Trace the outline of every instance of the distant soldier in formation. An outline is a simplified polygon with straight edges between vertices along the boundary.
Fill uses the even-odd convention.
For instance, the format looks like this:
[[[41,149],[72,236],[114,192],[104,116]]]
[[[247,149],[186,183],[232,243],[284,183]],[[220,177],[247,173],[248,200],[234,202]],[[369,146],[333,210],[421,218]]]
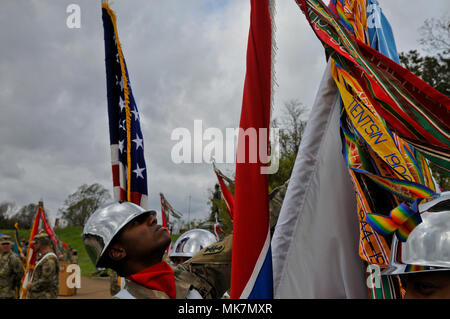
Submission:
[[[222,241],[204,248],[189,260],[172,269],[163,259],[164,253],[171,242],[169,234],[161,225],[157,225],[156,216],[136,205],[128,202],[115,202],[103,206],[93,213],[86,223],[83,232],[83,238],[86,249],[96,267],[107,267],[115,270],[119,276],[126,277],[125,287],[113,298],[128,299],[144,298],[157,299],[202,299],[221,298],[230,287],[231,275],[231,253],[232,237],[228,236]]]
[[[30,281],[26,287],[28,291],[27,298],[30,299],[56,299],[58,295],[59,275],[59,265],[57,256],[52,251],[50,247],[51,243],[50,237],[46,233],[42,233],[35,236],[33,240],[34,246],[39,255]]]
[[[78,264],[78,254],[77,250],[73,249],[72,252],[71,263],[74,264]]]
[[[24,274],[22,263],[20,257],[14,253],[11,249],[13,243],[9,235],[4,235],[0,237],[0,299],[16,299],[18,296],[18,290],[20,287],[21,279]]]

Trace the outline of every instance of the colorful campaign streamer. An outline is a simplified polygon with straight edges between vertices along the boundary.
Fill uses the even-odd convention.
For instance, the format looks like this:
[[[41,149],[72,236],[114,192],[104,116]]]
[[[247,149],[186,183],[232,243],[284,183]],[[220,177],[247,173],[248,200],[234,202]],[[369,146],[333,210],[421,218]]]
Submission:
[[[450,99],[437,91],[413,74],[382,54],[365,44],[363,38],[355,38],[320,0],[297,0],[316,34],[323,43],[327,51],[340,66],[349,72],[365,91],[367,95],[372,97],[372,104],[386,122],[390,129],[410,142],[422,147],[417,149],[433,161],[439,156],[440,164],[450,170],[450,124],[446,120],[450,106]]]
[[[384,236],[388,236],[395,232],[399,241],[406,242],[408,237],[411,232],[416,226],[422,222],[420,215],[418,211],[414,209],[403,203],[391,211],[390,216],[386,216],[378,214],[372,213],[367,215],[367,219],[372,228],[380,234]]]
[[[389,264],[390,247],[387,243],[394,232],[401,241],[406,240],[409,234],[421,221],[420,216],[410,204],[434,194],[436,190],[425,156],[445,168],[449,168],[450,155],[449,124],[444,119],[450,108],[449,99],[397,64],[398,58],[392,31],[376,0],[331,0],[328,8],[319,0],[296,0],[332,60],[332,74],[342,98],[341,127],[344,154],[349,167],[349,172],[356,192],[358,215],[360,223],[360,257],[370,264],[385,266]],[[372,298],[389,298],[395,296],[399,283],[384,280],[381,288],[371,289]],[[389,216],[382,213],[390,210]]]

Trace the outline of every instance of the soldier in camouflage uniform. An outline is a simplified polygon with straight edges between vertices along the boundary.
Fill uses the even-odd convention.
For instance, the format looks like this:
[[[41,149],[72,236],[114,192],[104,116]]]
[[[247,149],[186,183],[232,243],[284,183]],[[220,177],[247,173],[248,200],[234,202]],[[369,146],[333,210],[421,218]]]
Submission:
[[[71,260],[70,260],[72,264],[78,264],[78,254],[77,250],[73,249],[72,254]]]
[[[17,298],[18,288],[20,288],[21,280],[24,274],[22,263],[20,257],[15,254],[11,249],[12,242],[9,236],[4,235],[0,237],[0,244],[1,248],[0,253],[0,299],[13,299]]]
[[[121,290],[114,298],[132,299],[137,298],[165,299],[172,298],[182,299],[221,298],[230,287],[231,271],[231,258],[232,236],[228,236],[222,241],[214,244],[203,249],[191,259],[173,269],[163,260],[164,253],[170,243],[170,237],[167,231],[157,224],[156,217],[138,206],[128,202],[116,202],[103,206],[93,213],[84,227],[83,236],[86,249],[96,267],[107,267],[116,271],[119,276],[126,277],[125,289]]]
[[[56,299],[58,295],[59,275],[59,265],[57,256],[52,252],[50,246],[51,242],[50,238],[46,233],[42,233],[35,236],[33,241],[35,248],[38,253],[38,258],[29,283],[26,288],[28,289],[27,299]]]

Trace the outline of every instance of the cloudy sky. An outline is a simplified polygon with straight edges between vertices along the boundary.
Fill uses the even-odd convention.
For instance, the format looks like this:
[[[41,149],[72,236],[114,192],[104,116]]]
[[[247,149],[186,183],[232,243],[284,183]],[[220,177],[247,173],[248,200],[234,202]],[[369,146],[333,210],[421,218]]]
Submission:
[[[100,183],[112,192],[103,37],[100,0],[3,0],[0,15],[0,201],[14,201],[18,207],[43,200],[52,220],[68,195],[84,184]],[[239,123],[244,78],[250,7],[248,0],[115,0],[111,6],[118,18],[118,30],[132,84],[133,93],[139,109],[144,138],[149,190],[149,207],[160,210],[159,193],[163,192],[174,207],[188,216],[190,196],[190,218],[203,218],[208,214],[207,197],[216,180],[211,164],[174,164],[170,153],[176,141],[171,140],[171,132],[179,126],[193,131],[194,120],[203,120],[203,129],[214,127],[221,129],[238,127]],[[297,99],[311,107],[325,64],[322,47],[293,0],[278,0],[276,18],[277,57],[275,67],[277,83],[274,99],[274,116],[278,116],[285,100]],[[449,14],[448,0],[421,1],[417,0],[379,0],[385,14],[391,23],[399,52],[418,48],[418,30],[425,19]],[[77,4],[81,9],[81,29],[69,29],[65,23],[69,14],[65,11],[70,4]],[[230,176],[234,171],[234,164],[217,166]]]

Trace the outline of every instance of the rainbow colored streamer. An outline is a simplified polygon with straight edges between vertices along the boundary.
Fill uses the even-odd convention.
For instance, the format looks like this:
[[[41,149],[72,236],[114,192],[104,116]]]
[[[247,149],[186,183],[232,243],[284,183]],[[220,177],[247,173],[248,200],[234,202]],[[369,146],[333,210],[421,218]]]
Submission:
[[[391,211],[389,216],[372,213],[367,214],[367,221],[372,228],[378,233],[383,236],[388,236],[395,232],[398,239],[403,242],[406,242],[413,229],[422,222],[420,215],[417,209],[418,200],[413,207],[410,207],[404,203],[402,203]]]
[[[378,185],[387,190],[406,201],[413,202],[418,199],[430,197],[435,195],[435,192],[427,187],[413,182],[386,177],[379,176],[360,169],[352,168],[353,171],[366,175],[368,177]]]
[[[432,269],[428,266],[426,266],[416,265],[408,264],[405,269],[405,272],[411,272],[424,271]]]

